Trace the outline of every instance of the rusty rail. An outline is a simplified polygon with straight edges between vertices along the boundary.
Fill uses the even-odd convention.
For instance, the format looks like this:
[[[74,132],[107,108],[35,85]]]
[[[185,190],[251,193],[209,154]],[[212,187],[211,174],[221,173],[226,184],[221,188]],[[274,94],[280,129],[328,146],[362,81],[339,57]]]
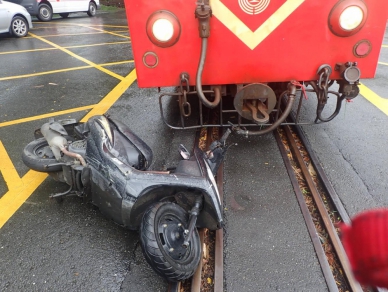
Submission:
[[[286,135],[290,149],[295,161],[302,172],[303,176],[313,198],[320,215],[340,263],[340,264],[350,288],[354,292],[363,291],[361,287],[355,280],[351,271],[347,257],[334,225],[330,218],[320,194],[306,165],[288,125],[282,128]],[[293,185],[296,194],[311,237],[315,249],[325,278],[330,291],[338,291],[338,288],[333,276],[325,254],[316,233],[315,227],[310,215],[309,212],[293,170],[283,144],[278,133],[276,133],[275,136],[282,154],[285,164]],[[336,201],[335,197],[332,201]],[[347,220],[346,215],[344,220]]]

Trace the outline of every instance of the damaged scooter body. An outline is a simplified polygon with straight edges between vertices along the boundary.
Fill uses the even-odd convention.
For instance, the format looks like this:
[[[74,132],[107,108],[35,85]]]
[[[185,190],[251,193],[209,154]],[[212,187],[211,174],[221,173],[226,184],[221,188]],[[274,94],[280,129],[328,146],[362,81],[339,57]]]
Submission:
[[[103,116],[94,116],[85,123],[77,123],[73,120],[51,121],[35,132],[35,139],[24,148],[22,159],[27,166],[34,170],[47,173],[57,181],[66,183],[71,187],[65,192],[49,196],[58,199],[74,194],[97,206],[101,212],[118,224],[130,229],[140,231],[140,241],[146,259],[154,270],[169,281],[181,281],[193,275],[201,259],[201,246],[197,228],[207,228],[213,230],[222,228],[222,204],[214,177],[227,149],[225,141],[231,130],[228,130],[219,141],[214,141],[206,153],[196,147],[191,155],[181,144],[180,148],[182,159],[172,171],[153,171],[147,170],[152,162],[152,150],[126,126],[119,121]]]
[[[211,171],[205,160],[204,153],[196,147],[189,160],[181,160],[173,172],[141,171],[129,166],[113,156],[109,148],[109,137],[101,137],[101,130],[96,126],[94,121],[89,120],[88,124],[91,137],[87,139],[86,158],[89,170],[85,171],[83,179],[90,181],[90,191],[92,203],[98,206],[101,211],[118,223],[130,229],[138,229],[144,212],[153,204],[160,201],[175,201],[188,212],[193,206],[197,197],[203,197],[203,207],[197,219],[197,227],[205,227],[213,230],[218,229],[222,226],[222,220],[220,196]]]

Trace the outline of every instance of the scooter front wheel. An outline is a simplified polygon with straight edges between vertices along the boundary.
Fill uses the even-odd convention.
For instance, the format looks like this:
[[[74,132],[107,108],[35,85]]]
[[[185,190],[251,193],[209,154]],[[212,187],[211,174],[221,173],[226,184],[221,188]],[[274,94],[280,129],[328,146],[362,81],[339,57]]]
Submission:
[[[45,138],[39,138],[29,143],[24,149],[22,155],[22,159],[25,165],[34,170],[40,172],[56,172],[62,170],[62,166],[58,165],[47,167],[47,165],[54,164],[58,163]]]
[[[174,282],[181,281],[191,277],[194,273],[201,259],[201,248],[199,235],[197,230],[195,229],[189,242],[189,247],[183,247],[184,237],[184,231],[188,226],[188,213],[178,205],[170,202],[156,203],[146,211],[143,217],[140,232],[141,234],[140,239],[143,252],[147,261],[156,272],[168,280]]]

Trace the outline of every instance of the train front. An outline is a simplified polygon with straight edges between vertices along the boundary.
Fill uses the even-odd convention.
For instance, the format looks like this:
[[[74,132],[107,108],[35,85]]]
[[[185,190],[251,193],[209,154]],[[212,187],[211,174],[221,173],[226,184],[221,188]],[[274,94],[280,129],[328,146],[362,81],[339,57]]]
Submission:
[[[342,104],[358,95],[359,78],[373,78],[387,21],[388,1],[370,0],[329,0],[325,1],[305,0],[163,0],[156,1],[125,0],[126,8],[139,87],[176,87],[176,91],[160,96],[160,108],[165,121],[171,128],[190,128],[213,124],[225,126],[230,122],[240,129],[247,126],[261,126],[259,130],[250,131],[249,134],[263,134],[271,131],[285,121],[290,112],[294,112],[294,122],[298,121],[303,96],[307,90],[316,96],[313,123],[330,121],[340,112]],[[166,107],[176,106],[181,117],[178,125],[169,124],[163,113]],[[219,110],[217,121],[206,121],[204,113],[208,107]],[[329,97],[336,102],[328,113],[324,111]],[[248,135],[248,130],[239,132]],[[166,103],[167,96],[172,99]]]

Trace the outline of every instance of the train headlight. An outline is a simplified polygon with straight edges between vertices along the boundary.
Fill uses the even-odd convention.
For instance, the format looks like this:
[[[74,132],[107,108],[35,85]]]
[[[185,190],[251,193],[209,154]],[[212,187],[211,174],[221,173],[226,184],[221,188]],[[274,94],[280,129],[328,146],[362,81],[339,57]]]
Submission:
[[[174,31],[173,25],[169,20],[161,18],[155,21],[152,27],[152,32],[156,39],[157,39],[161,42],[166,42],[170,40],[172,38]]]
[[[179,39],[181,31],[181,27],[178,18],[174,14],[169,11],[164,10],[160,10],[153,13],[148,19],[146,28],[147,34],[151,42],[157,46],[165,48],[174,45]]]
[[[349,31],[356,29],[361,23],[364,17],[363,12],[361,8],[357,6],[350,6],[345,9],[341,14],[339,19],[339,23],[342,28]]]
[[[333,8],[330,13],[328,21],[329,27],[332,32],[336,35],[341,37],[345,37],[353,35],[360,31],[364,25],[366,21],[368,13],[367,7],[365,3],[361,0],[340,0]]]

